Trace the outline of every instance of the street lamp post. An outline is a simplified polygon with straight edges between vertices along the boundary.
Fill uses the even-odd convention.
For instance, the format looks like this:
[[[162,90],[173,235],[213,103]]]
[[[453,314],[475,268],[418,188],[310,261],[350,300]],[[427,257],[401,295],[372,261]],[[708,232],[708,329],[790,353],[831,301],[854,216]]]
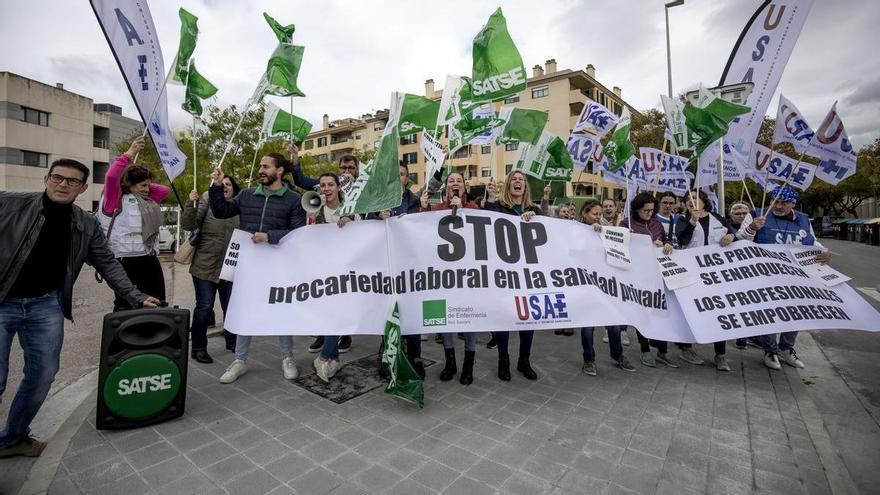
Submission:
[[[672,86],[671,63],[670,36],[668,11],[670,7],[681,6],[684,2],[684,0],[676,0],[665,4],[666,39],[667,57],[668,88],[668,92],[667,97],[672,98]]]

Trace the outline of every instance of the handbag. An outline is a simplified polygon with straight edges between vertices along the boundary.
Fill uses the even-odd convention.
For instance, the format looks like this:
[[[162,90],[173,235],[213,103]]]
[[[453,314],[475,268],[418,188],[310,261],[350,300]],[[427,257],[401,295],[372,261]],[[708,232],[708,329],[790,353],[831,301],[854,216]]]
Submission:
[[[199,239],[200,229],[194,229],[188,237],[179,247],[173,258],[176,263],[185,264],[190,264],[193,259]]]

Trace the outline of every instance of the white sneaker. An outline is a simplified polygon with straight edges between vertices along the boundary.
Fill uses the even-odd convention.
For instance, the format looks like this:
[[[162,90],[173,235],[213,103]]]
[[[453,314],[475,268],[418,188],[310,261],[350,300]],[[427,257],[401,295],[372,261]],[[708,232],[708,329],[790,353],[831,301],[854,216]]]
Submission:
[[[220,378],[220,382],[224,384],[228,384],[233,382],[237,380],[240,376],[244,375],[248,370],[247,366],[245,362],[241,360],[234,360],[230,366],[226,370]]]
[[[805,367],[804,363],[799,359],[793,348],[789,350],[780,352],[783,362],[793,367],[801,369]]]
[[[609,339],[607,336],[607,335],[602,337],[602,342],[605,343],[609,343]]]
[[[765,353],[764,360],[764,365],[770,369],[778,371],[782,369],[778,359],[777,354],[773,353]]]
[[[295,379],[299,376],[299,372],[296,365],[295,360],[291,357],[287,357],[282,360],[282,365],[281,367],[283,372],[284,378],[290,380]]]
[[[313,364],[315,368],[317,376],[325,382],[329,383],[329,382],[335,375],[340,367],[339,359],[332,359],[326,360],[319,356],[314,360]]]
[[[621,341],[622,345],[626,346],[630,346],[630,341],[628,337],[628,332],[624,330],[621,334]]]

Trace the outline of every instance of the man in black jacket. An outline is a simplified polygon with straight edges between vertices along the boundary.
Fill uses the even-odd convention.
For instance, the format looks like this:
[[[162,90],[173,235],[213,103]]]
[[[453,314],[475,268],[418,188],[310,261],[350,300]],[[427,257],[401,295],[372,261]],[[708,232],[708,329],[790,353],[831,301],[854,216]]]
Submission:
[[[260,186],[244,190],[231,200],[225,198],[222,183],[224,175],[218,168],[212,174],[213,183],[209,190],[210,208],[216,218],[222,219],[240,215],[240,228],[253,234],[252,239],[254,243],[278,244],[281,239],[292,230],[306,225],[307,214],[301,205],[301,195],[289,189],[281,178],[290,165],[287,159],[275,152],[262,157],[260,163],[259,174]],[[221,383],[230,384],[248,371],[246,363],[252,336],[238,335],[236,340],[235,359],[220,378]],[[285,379],[296,379],[299,374],[293,356],[293,336],[279,336],[279,347],[282,360],[281,366]]]
[[[88,167],[74,160],[63,159],[53,162],[44,180],[47,189],[42,193],[16,193],[0,192],[0,276],[0,398],[5,390],[12,342],[17,333],[24,357],[24,375],[9,410],[6,426],[0,433],[0,458],[15,456],[39,456],[46,444],[30,437],[30,424],[44,402],[59,366],[65,318],[72,320],[72,288],[83,264],[87,260],[106,280],[112,289],[134,306],[155,307],[159,301],[138,291],[131,282],[107,246],[105,237],[96,219],[73,204],[76,197],[87,189]]]

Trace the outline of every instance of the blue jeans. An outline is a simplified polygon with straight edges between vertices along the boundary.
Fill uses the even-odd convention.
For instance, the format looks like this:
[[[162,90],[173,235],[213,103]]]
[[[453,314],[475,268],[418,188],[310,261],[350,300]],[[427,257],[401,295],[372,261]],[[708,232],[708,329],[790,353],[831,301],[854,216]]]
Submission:
[[[235,351],[235,359],[237,360],[246,361],[249,353],[249,347],[253,336],[237,335]],[[278,336],[279,344],[279,349],[282,359],[293,357],[293,336]]]
[[[323,359],[327,360],[334,359],[338,359],[339,355],[339,342],[340,336],[324,336],[324,343],[320,355]]]
[[[781,351],[793,350],[798,332],[794,331],[795,332],[784,332],[779,335],[779,340],[777,343],[777,334],[770,334],[757,337],[758,341],[761,345],[764,351],[768,353],[778,353]]]
[[[623,353],[621,337],[621,332],[625,330],[627,326],[606,326],[610,348],[611,357],[616,361],[619,361]],[[584,362],[595,362],[595,353],[593,336],[595,327],[585,327],[581,329],[581,340],[583,351],[583,358]]]
[[[49,391],[59,367],[60,353],[63,341],[63,325],[64,319],[56,291],[46,295],[32,298],[9,298],[0,304],[0,401],[6,388],[11,346],[16,333],[23,351],[24,363],[23,377],[9,410],[6,427],[0,433],[0,448],[7,448],[29,438],[31,422],[41,407]]]
[[[466,351],[475,351],[476,340],[477,334],[474,332],[464,332],[465,348]],[[443,333],[442,336],[443,346],[445,350],[454,349],[454,340],[456,337],[456,333]]]
[[[222,280],[218,283],[192,276],[196,300],[192,318],[191,333],[191,346],[192,350],[204,350],[207,346],[207,334],[208,320],[213,309],[217,293],[219,292],[221,306],[225,317],[232,285],[230,282]]]

